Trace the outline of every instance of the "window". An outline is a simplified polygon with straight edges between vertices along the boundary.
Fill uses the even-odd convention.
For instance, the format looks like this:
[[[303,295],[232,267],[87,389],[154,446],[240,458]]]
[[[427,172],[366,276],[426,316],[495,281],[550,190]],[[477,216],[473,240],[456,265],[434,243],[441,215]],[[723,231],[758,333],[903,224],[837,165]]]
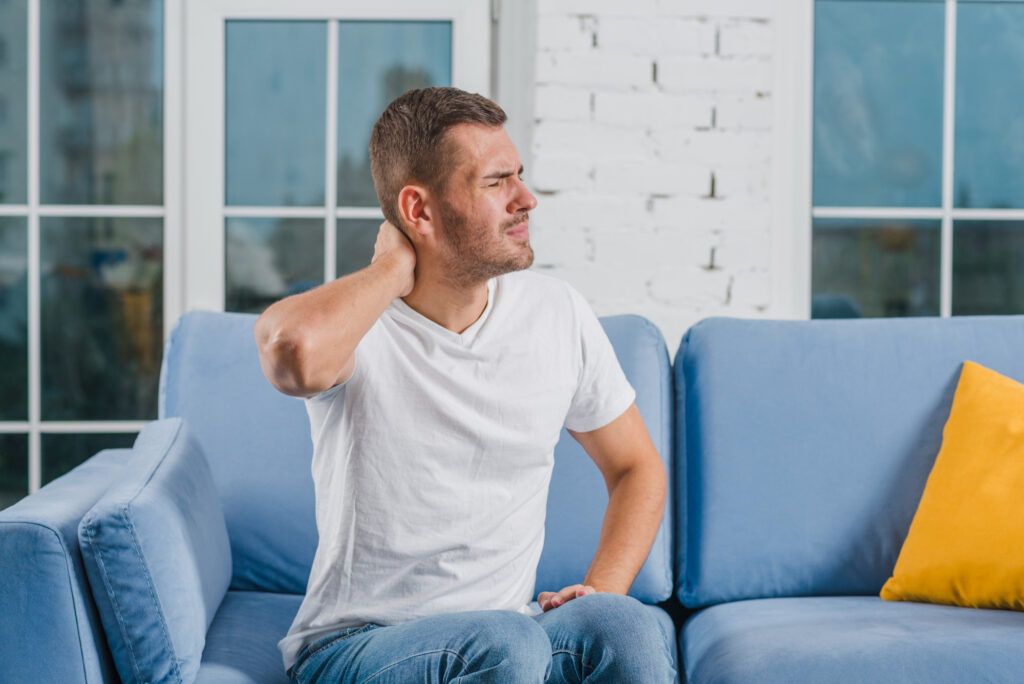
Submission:
[[[367,146],[373,124],[384,107],[402,92],[417,87],[452,84],[452,21],[274,21],[227,19],[225,41],[225,311],[260,312],[274,301],[369,265],[381,216],[370,173]],[[325,174],[324,156],[330,165]]]
[[[906,316],[1024,313],[1024,116],[1023,53],[1018,38],[1024,34],[1024,2],[965,0],[869,1],[861,0],[815,0],[811,317]]]
[[[106,447],[130,446],[140,426],[157,414],[157,386],[163,338],[164,247],[163,108],[163,3],[158,0],[135,0],[115,5],[106,0],[79,0],[60,3],[31,0],[9,0],[0,5],[0,40],[6,47],[0,78],[0,96],[7,104],[0,134],[0,155],[6,162],[0,185],[0,506],[5,506]],[[139,31],[146,40],[131,39]]]

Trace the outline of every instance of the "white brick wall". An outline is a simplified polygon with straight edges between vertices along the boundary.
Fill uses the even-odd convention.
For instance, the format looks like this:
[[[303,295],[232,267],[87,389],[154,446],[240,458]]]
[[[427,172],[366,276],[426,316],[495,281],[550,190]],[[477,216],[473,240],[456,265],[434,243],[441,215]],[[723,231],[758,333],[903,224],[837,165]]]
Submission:
[[[660,327],[673,355],[686,328],[710,315],[764,316],[771,305],[771,192],[773,104],[774,1],[760,0],[537,0],[537,49],[532,165],[526,174],[540,201],[533,220],[536,266],[574,283],[601,315],[630,312],[647,316]]]

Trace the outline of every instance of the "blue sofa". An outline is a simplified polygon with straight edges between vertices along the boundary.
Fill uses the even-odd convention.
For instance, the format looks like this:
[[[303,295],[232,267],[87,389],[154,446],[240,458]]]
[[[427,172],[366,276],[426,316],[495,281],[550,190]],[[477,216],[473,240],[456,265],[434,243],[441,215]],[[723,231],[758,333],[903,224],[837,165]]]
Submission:
[[[658,617],[687,682],[788,682],[1021,681],[1024,668],[1024,614],[882,601],[876,595],[892,569],[938,447],[962,360],[969,359],[1024,380],[1024,317],[790,322],[711,319],[695,325],[684,338],[671,369],[664,340],[652,324],[634,315],[601,320],[638,395],[637,403],[674,484],[651,555],[630,591]],[[260,371],[251,332],[255,316],[196,312],[183,317],[166,343],[158,420],[146,427],[132,449],[106,450],[0,514],[0,654],[5,682],[114,682],[131,678],[147,671],[162,681],[286,682],[276,646],[299,606],[316,545],[308,424],[302,402],[274,392]],[[537,588],[560,587],[580,580],[593,553],[607,496],[599,473],[575,442],[563,434],[552,475],[545,548],[538,568]],[[162,621],[142,625],[147,648],[126,651],[123,642],[133,617],[144,622],[157,613]],[[116,523],[127,519],[130,547],[118,549]]]

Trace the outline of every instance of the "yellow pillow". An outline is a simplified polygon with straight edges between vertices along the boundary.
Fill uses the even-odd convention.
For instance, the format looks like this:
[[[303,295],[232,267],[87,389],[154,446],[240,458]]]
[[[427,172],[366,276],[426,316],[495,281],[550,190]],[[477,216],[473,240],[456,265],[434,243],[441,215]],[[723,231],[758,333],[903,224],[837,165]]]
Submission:
[[[1024,385],[970,361],[964,363],[944,433],[942,444],[892,575],[881,590],[882,599],[928,602],[970,607],[1024,610]]]

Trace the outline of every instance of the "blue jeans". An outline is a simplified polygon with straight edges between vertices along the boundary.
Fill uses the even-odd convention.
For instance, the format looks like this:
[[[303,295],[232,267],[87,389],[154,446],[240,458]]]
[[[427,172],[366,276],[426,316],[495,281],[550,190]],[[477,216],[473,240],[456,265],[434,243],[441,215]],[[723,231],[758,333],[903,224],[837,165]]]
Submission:
[[[598,593],[575,599],[533,618],[511,611],[472,611],[428,617],[393,626],[367,625],[330,634],[303,648],[292,670],[292,681],[301,684],[316,682],[373,684],[419,682],[438,682],[522,684],[545,682],[601,682],[653,684],[677,680],[670,642],[651,610],[631,597]]]

